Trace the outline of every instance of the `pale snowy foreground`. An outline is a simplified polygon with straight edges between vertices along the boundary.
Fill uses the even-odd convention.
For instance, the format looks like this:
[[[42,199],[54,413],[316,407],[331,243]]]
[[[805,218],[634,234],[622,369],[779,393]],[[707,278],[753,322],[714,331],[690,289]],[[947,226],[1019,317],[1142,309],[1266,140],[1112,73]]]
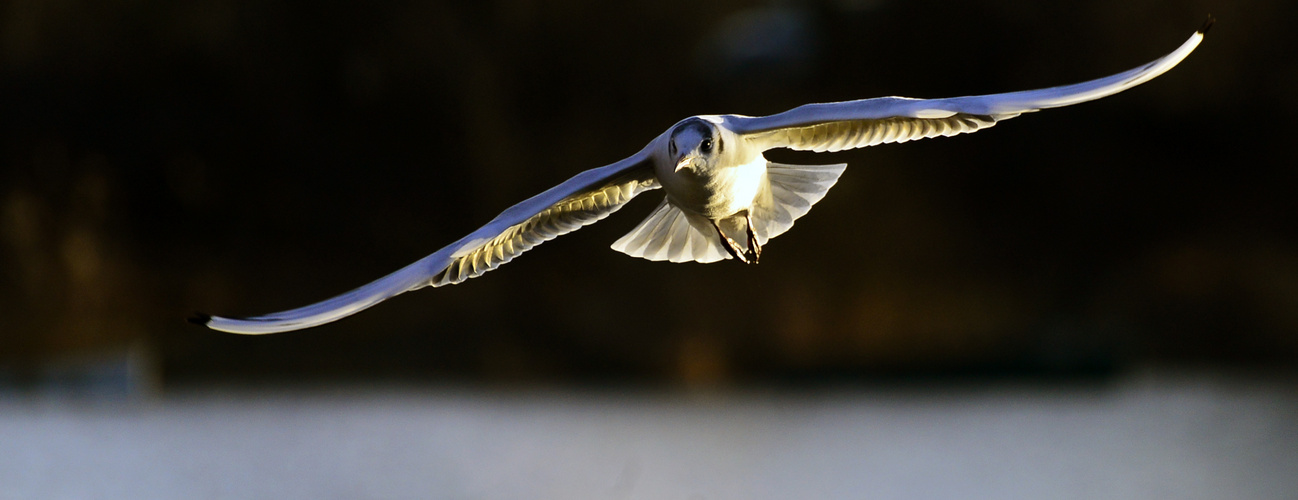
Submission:
[[[398,386],[265,390],[199,390],[140,401],[111,403],[25,397],[0,398],[0,499],[357,499],[380,498],[481,499],[1227,499],[1293,498],[1298,489],[1298,385],[1293,377],[1151,372],[1102,383],[996,382],[886,385],[814,390],[748,390],[689,393],[533,389],[505,391]]]

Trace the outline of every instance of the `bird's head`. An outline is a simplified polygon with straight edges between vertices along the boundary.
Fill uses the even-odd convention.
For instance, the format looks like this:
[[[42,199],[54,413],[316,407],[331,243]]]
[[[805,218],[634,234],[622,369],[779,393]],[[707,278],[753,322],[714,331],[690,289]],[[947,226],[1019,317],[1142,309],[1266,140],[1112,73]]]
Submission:
[[[670,134],[668,146],[668,158],[673,163],[675,173],[684,170],[696,171],[712,165],[714,159],[723,151],[724,145],[720,132],[715,125],[701,118],[695,117],[686,120],[677,125]]]

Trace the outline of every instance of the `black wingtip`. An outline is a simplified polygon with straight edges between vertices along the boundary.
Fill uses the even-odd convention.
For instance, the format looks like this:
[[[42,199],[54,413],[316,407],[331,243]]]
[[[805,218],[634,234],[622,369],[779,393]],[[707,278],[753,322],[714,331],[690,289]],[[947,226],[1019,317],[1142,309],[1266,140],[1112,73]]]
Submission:
[[[1202,26],[1196,31],[1202,35],[1206,34],[1215,22],[1215,17],[1209,14],[1209,16]]]
[[[187,320],[190,323],[202,326],[206,326],[211,320],[212,316],[204,313],[198,312],[190,316]]]

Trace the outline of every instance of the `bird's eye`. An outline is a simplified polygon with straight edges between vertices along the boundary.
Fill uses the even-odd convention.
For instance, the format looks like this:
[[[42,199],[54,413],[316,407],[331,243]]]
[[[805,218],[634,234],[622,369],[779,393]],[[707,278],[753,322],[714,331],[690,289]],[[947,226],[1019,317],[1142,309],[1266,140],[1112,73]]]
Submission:
[[[708,139],[704,139],[700,144],[700,150],[703,152],[711,152],[713,145],[712,139]]]
[[[670,141],[669,142],[669,154],[673,156],[675,156],[677,151],[676,145],[674,141],[674,140]]]

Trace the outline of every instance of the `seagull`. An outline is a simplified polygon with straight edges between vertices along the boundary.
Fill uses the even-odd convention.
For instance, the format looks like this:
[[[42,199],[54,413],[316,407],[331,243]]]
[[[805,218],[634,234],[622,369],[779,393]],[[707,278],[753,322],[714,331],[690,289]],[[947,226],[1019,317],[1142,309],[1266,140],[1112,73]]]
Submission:
[[[770,116],[698,115],[676,123],[631,156],[610,165],[584,171],[554,187],[513,206],[471,234],[399,270],[350,292],[308,306],[260,316],[235,318],[196,314],[190,321],[220,331],[243,334],[265,334],[304,329],[339,320],[399,294],[424,287],[456,284],[492,270],[539,244],[605,218],[641,193],[661,188],[666,195],[656,209],[634,229],[612,244],[612,248],[631,256],[656,261],[709,263],[729,259],[756,265],[767,241],[788,231],[837,181],[847,164],[795,165],[767,161],[763,152],[777,147],[802,151],[831,152],[977,131],[1025,113],[1101,99],[1144,83],[1175,67],[1197,47],[1214,20],[1211,16],[1186,42],[1165,56],[1129,71],[1077,84],[1028,91],[939,99],[889,97],[804,105]]]

